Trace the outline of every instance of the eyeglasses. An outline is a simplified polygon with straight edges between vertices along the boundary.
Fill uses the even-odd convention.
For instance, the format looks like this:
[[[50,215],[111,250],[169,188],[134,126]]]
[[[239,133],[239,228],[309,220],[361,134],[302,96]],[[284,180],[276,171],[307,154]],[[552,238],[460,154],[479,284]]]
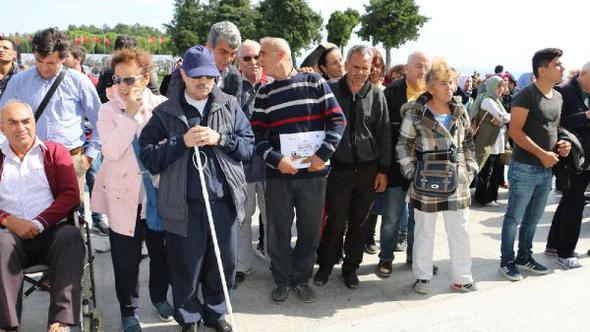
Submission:
[[[132,86],[140,79],[144,78],[144,76],[142,75],[138,76],[128,77],[123,78],[117,75],[113,75],[112,77],[114,85],[115,84],[119,84],[123,83],[127,85],[128,86]]]
[[[258,55],[256,56],[246,56],[242,57],[242,60],[245,62],[250,62],[252,59],[257,60],[258,60],[259,56]]]

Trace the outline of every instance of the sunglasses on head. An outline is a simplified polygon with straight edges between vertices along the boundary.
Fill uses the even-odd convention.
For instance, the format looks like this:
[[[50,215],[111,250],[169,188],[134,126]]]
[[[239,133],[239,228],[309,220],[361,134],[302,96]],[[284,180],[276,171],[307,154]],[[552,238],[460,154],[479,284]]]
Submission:
[[[257,60],[258,60],[259,56],[258,55],[256,56],[246,56],[242,57],[242,60],[245,62],[250,62],[252,59]]]
[[[114,85],[115,84],[119,84],[123,83],[129,86],[133,86],[138,80],[143,78],[144,77],[143,75],[131,77],[127,77],[123,78],[117,75],[113,75],[112,77]]]

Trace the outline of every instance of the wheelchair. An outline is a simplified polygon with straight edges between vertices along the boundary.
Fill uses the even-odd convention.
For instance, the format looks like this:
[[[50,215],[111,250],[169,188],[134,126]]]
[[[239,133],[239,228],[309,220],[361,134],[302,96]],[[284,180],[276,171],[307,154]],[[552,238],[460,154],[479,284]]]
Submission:
[[[89,223],[85,220],[83,216],[78,217],[78,208],[75,208],[71,218],[68,218],[68,222],[72,223],[80,230],[86,249],[86,257],[83,269],[82,280],[80,323],[80,331],[85,332],[104,332],[103,318],[97,307],[96,287],[93,260],[94,262],[94,256],[92,247]],[[48,283],[49,276],[48,273],[50,269],[48,265],[39,264],[27,267],[23,270],[24,276],[24,281],[30,285],[23,293],[25,299],[37,290],[50,291],[50,287]]]

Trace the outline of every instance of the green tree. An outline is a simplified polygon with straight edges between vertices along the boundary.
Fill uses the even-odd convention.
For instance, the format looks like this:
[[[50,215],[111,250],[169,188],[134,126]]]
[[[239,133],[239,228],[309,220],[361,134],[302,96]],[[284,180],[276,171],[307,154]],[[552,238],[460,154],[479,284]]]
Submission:
[[[232,21],[239,29],[243,40],[248,39],[253,39],[258,36],[256,22],[259,18],[259,14],[257,9],[251,6],[250,0],[220,0],[216,8],[210,7],[209,10],[214,13],[216,13],[214,22],[225,21]]]
[[[284,38],[289,44],[291,48],[293,61],[295,61],[295,56],[300,54],[301,50],[309,46],[313,43],[318,43],[322,40],[320,32],[323,24],[323,20],[320,14],[312,10],[305,0],[262,0],[259,4],[258,10],[260,15],[257,20],[258,32],[258,37],[268,36]]]
[[[364,40],[370,40],[375,45],[381,42],[386,52],[386,64],[390,66],[391,52],[391,48],[398,48],[408,41],[412,41],[418,39],[419,35],[419,29],[430,19],[419,13],[419,7],[414,0],[370,0],[369,5],[364,5],[366,13],[361,18],[361,28],[357,34]]]
[[[174,54],[181,55],[189,48],[198,43],[206,43],[206,35],[213,19],[213,14],[207,9],[210,7],[202,5],[198,0],[175,0],[174,8],[174,17],[170,23],[163,25],[167,28],[167,33],[171,35],[172,43],[172,50]]]
[[[360,22],[360,14],[356,10],[348,8],[346,11],[336,11],[332,13],[326,26],[326,30],[328,31],[327,41],[340,46],[341,53],[350,39],[353,30]]]

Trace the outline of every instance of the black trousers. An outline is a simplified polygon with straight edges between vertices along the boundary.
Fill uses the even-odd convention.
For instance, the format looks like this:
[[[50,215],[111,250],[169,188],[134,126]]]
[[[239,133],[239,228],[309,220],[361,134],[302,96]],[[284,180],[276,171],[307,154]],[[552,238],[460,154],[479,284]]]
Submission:
[[[145,221],[140,219],[139,209],[133,237],[116,233],[111,230],[109,232],[109,238],[111,246],[111,255],[115,280],[115,287],[122,317],[136,316],[139,305],[139,268],[141,260],[142,241],[145,239],[149,257],[149,290],[151,302],[155,304],[166,300],[169,282],[167,270],[167,265],[165,233],[150,230],[146,225]]]
[[[547,242],[547,247],[557,249],[559,257],[565,258],[572,257],[579,237],[584,207],[585,203],[584,194],[587,187],[590,182],[590,171],[586,171],[572,176],[570,189],[564,192],[558,206],[553,218]]]
[[[338,260],[343,244],[345,256],[342,268],[342,273],[351,273],[357,270],[362,260],[366,238],[364,225],[371,208],[375,196],[374,183],[378,168],[377,162],[357,167],[339,167],[335,165],[332,169],[328,177],[326,195],[326,226],[319,246],[319,259],[320,271],[330,272]]]
[[[490,155],[478,175],[478,181],[474,197],[475,200],[481,204],[485,204],[497,200],[498,196],[498,189],[502,182],[504,165],[500,161],[497,155]]]
[[[189,222],[186,236],[166,232],[168,258],[175,313],[174,317],[179,324],[197,323],[202,319],[208,324],[213,324],[222,317],[226,311],[226,305],[219,271],[215,255],[204,203],[189,203]],[[224,272],[225,280],[231,296],[237,265],[237,257],[238,235],[235,208],[230,198],[211,202],[211,206]],[[199,290],[202,295],[203,303],[198,298]]]
[[[33,239],[23,240],[13,233],[7,230],[0,231],[0,328],[4,329],[19,326],[19,314],[22,302],[21,292],[23,283],[23,268],[38,264],[44,264],[49,266],[50,301],[48,320],[48,325],[57,322],[75,326],[79,322],[81,292],[81,280],[85,255],[85,248],[79,229],[69,224],[60,224],[45,230],[39,235]]]

